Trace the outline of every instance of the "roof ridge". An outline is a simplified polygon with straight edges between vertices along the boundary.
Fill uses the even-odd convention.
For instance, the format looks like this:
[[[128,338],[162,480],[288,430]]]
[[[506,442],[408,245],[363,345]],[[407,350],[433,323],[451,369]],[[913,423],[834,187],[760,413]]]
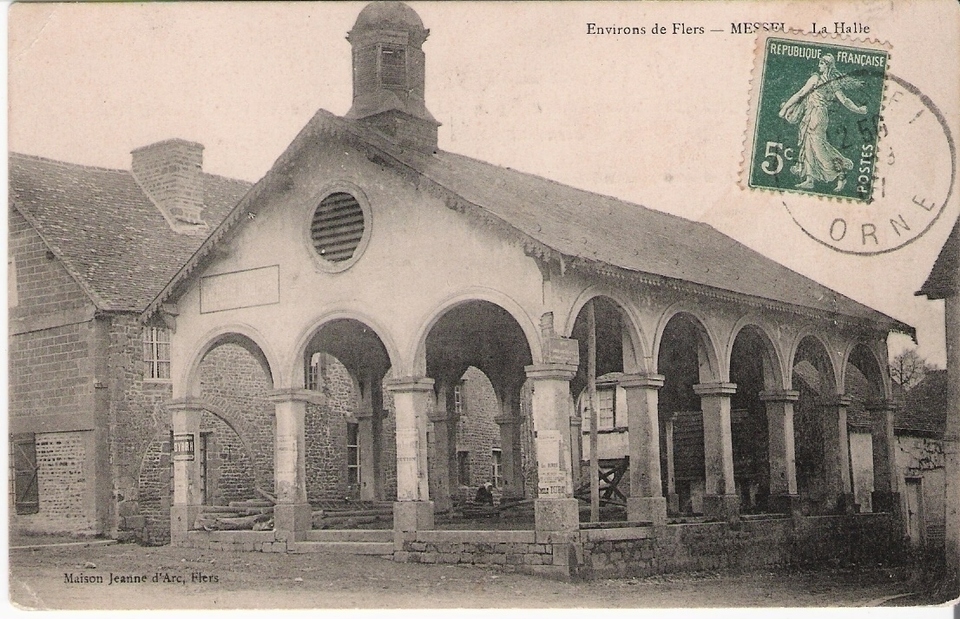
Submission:
[[[536,179],[567,189],[572,189],[596,197],[616,201],[626,205],[635,206],[654,213],[683,220],[683,221],[708,227],[718,232],[723,233],[710,224],[658,209],[611,195],[579,187],[536,174],[507,166],[503,166],[466,155],[441,149],[438,152],[471,160],[485,165],[492,166]]]
[[[95,170],[132,175],[130,170],[83,164],[65,161],[42,156],[16,152],[14,151],[9,151],[9,156],[13,158],[30,159],[64,167],[81,168],[89,170]]]

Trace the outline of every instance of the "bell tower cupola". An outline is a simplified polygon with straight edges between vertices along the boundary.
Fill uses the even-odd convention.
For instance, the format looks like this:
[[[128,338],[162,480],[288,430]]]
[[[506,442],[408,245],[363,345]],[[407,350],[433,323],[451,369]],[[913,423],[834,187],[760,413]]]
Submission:
[[[352,47],[353,71],[353,104],[346,118],[360,121],[376,129],[402,148],[409,148],[432,154],[437,150],[437,128],[439,124],[426,107],[424,97],[425,73],[425,55],[421,47],[429,34],[417,13],[403,2],[372,2],[362,10],[347,37]]]

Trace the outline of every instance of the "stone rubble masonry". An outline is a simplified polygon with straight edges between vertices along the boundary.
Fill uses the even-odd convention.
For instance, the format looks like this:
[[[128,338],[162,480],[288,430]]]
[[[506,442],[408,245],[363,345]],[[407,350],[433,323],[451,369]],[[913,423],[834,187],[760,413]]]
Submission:
[[[92,472],[86,455],[92,433],[91,431],[36,434],[35,438],[38,472],[39,515],[43,515],[43,519],[34,519],[30,530],[37,532],[84,534],[95,534],[97,525],[92,504]]]

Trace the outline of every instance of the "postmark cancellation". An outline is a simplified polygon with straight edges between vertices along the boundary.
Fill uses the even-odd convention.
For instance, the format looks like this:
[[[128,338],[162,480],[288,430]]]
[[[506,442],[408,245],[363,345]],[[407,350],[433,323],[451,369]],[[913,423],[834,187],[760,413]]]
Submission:
[[[956,152],[947,124],[933,102],[905,80],[890,73],[891,49],[886,43],[790,32],[762,34],[758,37],[740,182],[744,190],[774,192],[797,225],[812,239],[843,253],[869,254],[884,253],[902,247],[923,234],[939,216],[953,191]]]

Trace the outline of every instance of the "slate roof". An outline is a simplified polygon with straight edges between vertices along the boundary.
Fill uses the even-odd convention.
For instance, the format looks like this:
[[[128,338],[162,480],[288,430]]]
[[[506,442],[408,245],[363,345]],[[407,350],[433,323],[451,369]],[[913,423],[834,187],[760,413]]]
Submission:
[[[914,294],[927,296],[929,300],[942,299],[960,294],[960,218],[958,220],[945,243],[927,279],[920,290]]]
[[[250,193],[144,313],[152,313],[204,259],[215,244],[249,212],[258,209],[258,195],[283,188],[299,151],[333,139],[347,140],[388,165],[411,172],[444,195],[449,207],[479,216],[529,244],[532,252],[547,252],[572,262],[644,276],[658,284],[687,282],[801,308],[845,316],[913,335],[915,329],[811,280],[750,249],[708,225],[488,163],[442,150],[433,155],[399,149],[382,135],[360,123],[320,110]]]
[[[12,153],[9,157],[9,201],[31,224],[101,310],[142,311],[202,243],[205,237],[178,234],[171,230],[159,210],[141,190],[129,171],[77,165],[34,156]],[[250,183],[204,173],[204,219],[213,230],[251,187]]]
[[[942,436],[945,430],[947,409],[947,401],[948,381],[947,370],[936,370],[928,372],[921,382],[906,393],[903,404],[896,412],[894,427],[904,433],[916,433]]]

